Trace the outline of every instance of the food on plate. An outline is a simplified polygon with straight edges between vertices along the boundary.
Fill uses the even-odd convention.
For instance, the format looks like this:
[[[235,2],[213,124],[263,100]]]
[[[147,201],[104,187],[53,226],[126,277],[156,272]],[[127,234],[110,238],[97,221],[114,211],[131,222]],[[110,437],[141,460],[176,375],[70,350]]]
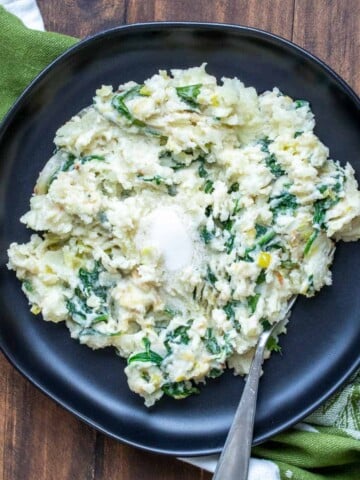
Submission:
[[[165,394],[179,400],[197,392],[199,384],[221,375],[227,366],[239,375],[247,373],[259,335],[283,315],[290,297],[295,294],[311,296],[331,282],[330,268],[337,240],[357,240],[360,236],[360,194],[352,167],[330,159],[328,149],[314,133],[314,116],[307,101],[291,99],[276,88],[260,94],[237,79],[223,78],[219,84],[214,76],[207,74],[204,66],[183,70],[161,71],[141,84],[127,82],[115,90],[109,85],[96,90],[93,105],[77,114],[56,132],[55,152],[39,175],[28,211],[20,220],[35,232],[27,244],[11,243],[8,267],[15,270],[35,315],[41,313],[44,320],[55,322],[65,321],[72,337],[94,349],[113,346],[119,355],[127,359],[126,373],[130,389],[142,396],[149,407]],[[267,353],[280,350],[276,337],[271,337],[267,345]]]

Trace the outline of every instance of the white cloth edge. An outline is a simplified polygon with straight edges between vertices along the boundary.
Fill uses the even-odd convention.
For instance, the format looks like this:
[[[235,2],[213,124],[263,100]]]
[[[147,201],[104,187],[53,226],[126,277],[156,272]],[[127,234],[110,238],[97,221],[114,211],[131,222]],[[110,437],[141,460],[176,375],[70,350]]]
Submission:
[[[35,0],[0,0],[0,5],[4,6],[6,10],[15,15],[22,20],[25,26],[32,29],[44,31],[45,30],[43,21],[42,16]]]
[[[43,20],[39,9],[35,0],[0,0],[0,5],[4,6],[9,11],[21,19],[25,26],[32,29],[44,31],[45,30]],[[251,458],[250,460],[248,480],[280,480],[280,474],[278,466],[273,462],[266,460]],[[210,456],[183,458],[178,459],[185,462],[214,473],[219,456],[220,455],[212,455]]]

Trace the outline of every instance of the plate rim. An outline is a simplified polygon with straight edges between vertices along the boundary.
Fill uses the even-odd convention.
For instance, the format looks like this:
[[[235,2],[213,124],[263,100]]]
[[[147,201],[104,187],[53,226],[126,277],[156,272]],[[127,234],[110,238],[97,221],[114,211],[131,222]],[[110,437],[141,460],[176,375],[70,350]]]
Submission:
[[[0,141],[6,132],[8,125],[16,114],[23,101],[38,83],[60,63],[65,59],[98,39],[121,32],[129,31],[133,32],[150,30],[154,28],[161,29],[182,29],[186,28],[195,29],[206,29],[234,31],[238,31],[256,38],[260,38],[265,41],[271,41],[276,44],[294,51],[302,57],[315,63],[324,71],[326,75],[332,77],[360,111],[360,97],[346,81],[331,67],[318,57],[290,40],[268,31],[253,27],[228,23],[211,22],[161,21],[159,22],[144,22],[121,25],[95,33],[80,40],[56,58],[39,73],[23,91],[15,101],[0,123]],[[170,456],[192,457],[196,456],[217,454],[222,450],[218,448],[193,449],[187,450],[150,447],[143,443],[130,440],[115,434],[103,427],[96,421],[83,414],[77,409],[69,405],[57,395],[52,393],[50,389],[39,381],[23,366],[22,367],[3,340],[0,323],[0,350],[13,367],[28,381],[52,400],[79,419],[96,430],[116,440],[145,451]],[[316,401],[286,422],[277,427],[272,427],[267,434],[260,435],[252,445],[257,445],[286,430],[309,415],[340,388],[360,366],[360,354],[358,360],[353,363],[335,384],[334,384]]]

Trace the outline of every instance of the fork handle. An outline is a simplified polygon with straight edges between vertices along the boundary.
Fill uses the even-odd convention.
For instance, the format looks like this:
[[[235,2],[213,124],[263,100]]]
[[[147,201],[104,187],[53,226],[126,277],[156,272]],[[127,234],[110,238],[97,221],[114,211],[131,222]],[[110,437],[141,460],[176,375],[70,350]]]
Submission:
[[[251,452],[254,422],[259,381],[263,360],[264,350],[267,338],[260,340],[255,353],[246,382],[244,390],[221,455],[212,480],[247,480],[248,476],[249,461]]]

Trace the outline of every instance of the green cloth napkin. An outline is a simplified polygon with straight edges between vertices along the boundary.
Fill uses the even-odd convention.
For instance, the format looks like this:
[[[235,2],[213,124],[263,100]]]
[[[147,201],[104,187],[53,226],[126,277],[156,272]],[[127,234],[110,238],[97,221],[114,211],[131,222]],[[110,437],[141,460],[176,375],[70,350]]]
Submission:
[[[345,387],[322,406],[306,420],[305,430],[293,429],[273,437],[270,441],[254,448],[252,454],[257,457],[272,460],[279,466],[282,480],[319,480],[323,479],[344,480],[360,480],[360,374],[358,373]],[[77,41],[77,39],[54,33],[34,31],[26,28],[21,21],[0,7],[0,120],[16,99],[35,76],[48,64]]]
[[[0,6],[0,121],[16,99],[41,70],[50,63],[68,48],[77,42],[77,39],[67,36],[55,33],[37,31],[26,28],[20,20]]]

